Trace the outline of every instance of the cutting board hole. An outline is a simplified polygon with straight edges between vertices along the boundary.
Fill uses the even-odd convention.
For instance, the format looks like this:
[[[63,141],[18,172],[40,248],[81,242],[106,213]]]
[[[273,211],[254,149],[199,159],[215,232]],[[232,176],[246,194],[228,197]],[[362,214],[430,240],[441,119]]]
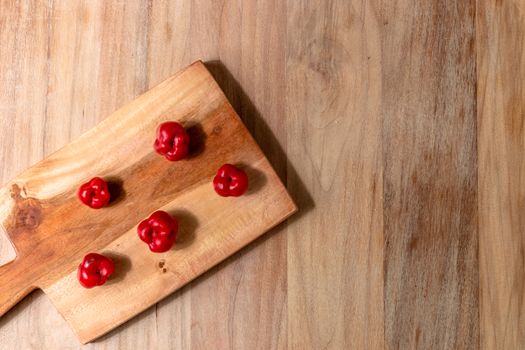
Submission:
[[[167,271],[167,269],[166,264],[164,259],[161,259],[158,263],[158,265],[159,269],[163,272],[161,273],[166,273]]]

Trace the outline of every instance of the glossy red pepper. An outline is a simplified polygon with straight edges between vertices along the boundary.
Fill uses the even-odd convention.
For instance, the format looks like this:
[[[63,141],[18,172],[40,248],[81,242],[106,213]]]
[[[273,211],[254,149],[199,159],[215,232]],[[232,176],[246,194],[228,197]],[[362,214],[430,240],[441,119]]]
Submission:
[[[232,196],[236,197],[240,196],[244,194],[248,188],[248,176],[243,170],[238,168],[233,165],[229,164],[225,164],[220,167],[216,175],[213,180],[213,185],[216,192],[221,196],[225,197]]]
[[[169,251],[175,243],[178,229],[178,223],[176,219],[164,211],[155,211],[150,217],[139,224],[137,230],[141,240],[148,244],[150,250],[157,253]]]
[[[78,197],[83,203],[92,208],[97,209],[101,208],[109,203],[110,199],[110,193],[108,189],[107,183],[102,179],[97,176],[88,182],[80,186],[78,193]]]
[[[84,258],[78,269],[78,279],[81,285],[86,288],[92,288],[96,286],[100,286],[104,284],[114,271],[114,263],[110,258],[100,254],[94,253],[89,253]]]
[[[182,125],[176,122],[171,121],[160,124],[157,130],[157,135],[154,144],[155,151],[170,161],[176,161],[182,159],[188,154],[190,137]]]

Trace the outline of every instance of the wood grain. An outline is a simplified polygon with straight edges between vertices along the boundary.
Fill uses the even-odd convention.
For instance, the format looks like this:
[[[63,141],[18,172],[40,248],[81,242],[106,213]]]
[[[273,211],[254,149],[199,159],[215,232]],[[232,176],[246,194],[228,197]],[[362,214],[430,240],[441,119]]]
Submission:
[[[524,264],[525,248],[525,222],[522,218],[525,208],[525,162],[523,157],[525,149],[524,127],[525,107],[525,90],[523,84],[525,80],[525,3],[521,1],[478,1],[477,19],[478,113],[478,139],[479,179],[478,183],[479,231],[481,344],[483,349],[517,349],[525,347],[525,268]]]
[[[288,304],[289,310],[288,349],[377,349],[383,347],[383,251],[381,129],[380,109],[381,79],[380,24],[371,2],[325,1],[288,1],[288,11],[287,104],[288,156],[300,175],[288,176],[288,185],[293,194],[300,192],[300,181],[304,181],[315,205],[314,214],[302,216],[288,231]],[[308,194],[303,193],[297,203],[301,208],[309,204]]]
[[[476,84],[474,29],[475,1],[452,3],[442,1],[426,2],[399,0],[383,4],[381,19],[383,23],[382,50],[383,92],[381,101],[383,124],[383,134],[384,193],[385,339],[386,347],[396,349],[432,349],[477,348],[479,344],[478,291],[477,183],[475,90]]]

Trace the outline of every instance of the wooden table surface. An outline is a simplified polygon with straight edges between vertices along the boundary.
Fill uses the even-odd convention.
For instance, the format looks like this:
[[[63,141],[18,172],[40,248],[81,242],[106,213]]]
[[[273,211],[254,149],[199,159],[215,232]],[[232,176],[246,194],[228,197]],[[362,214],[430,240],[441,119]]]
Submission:
[[[301,210],[295,216],[186,287],[85,349],[517,349],[525,347],[525,220],[520,219],[525,210],[525,87],[525,0],[434,1],[278,0],[69,1],[63,0],[16,1],[0,0],[0,177],[4,182],[81,134],[123,104],[197,59],[203,59],[281,177]],[[35,291],[0,320],[0,349],[76,349],[82,346],[43,293]]]

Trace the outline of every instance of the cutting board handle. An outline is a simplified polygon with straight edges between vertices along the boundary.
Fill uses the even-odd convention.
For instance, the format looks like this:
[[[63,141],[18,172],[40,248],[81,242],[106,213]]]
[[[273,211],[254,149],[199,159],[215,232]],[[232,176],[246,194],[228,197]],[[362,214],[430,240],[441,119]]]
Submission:
[[[0,267],[0,317],[2,316],[32,291],[37,288],[23,283],[27,281],[22,277],[25,269],[23,265],[23,259],[18,259],[18,258],[13,261]]]
[[[30,266],[25,266],[25,259],[21,258],[20,252],[16,253],[16,249],[13,242],[1,224],[0,227],[0,301],[0,317],[4,314],[28,294],[35,288],[30,286],[27,276]]]

